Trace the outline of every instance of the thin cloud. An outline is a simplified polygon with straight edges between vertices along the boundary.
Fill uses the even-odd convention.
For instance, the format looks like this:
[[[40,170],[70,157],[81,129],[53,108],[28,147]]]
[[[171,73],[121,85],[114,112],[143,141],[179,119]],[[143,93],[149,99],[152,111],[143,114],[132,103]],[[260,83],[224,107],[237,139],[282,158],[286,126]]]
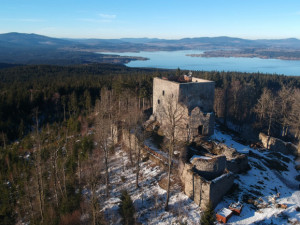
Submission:
[[[111,20],[116,18],[116,15],[112,14],[104,14],[100,13],[99,16],[103,19],[107,19]]]

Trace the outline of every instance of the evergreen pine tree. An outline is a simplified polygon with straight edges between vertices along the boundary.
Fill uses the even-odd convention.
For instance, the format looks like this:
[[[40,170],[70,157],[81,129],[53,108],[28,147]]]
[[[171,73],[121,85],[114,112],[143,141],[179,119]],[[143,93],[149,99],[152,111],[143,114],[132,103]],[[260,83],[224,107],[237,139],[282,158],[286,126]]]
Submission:
[[[130,196],[127,191],[128,190],[123,190],[120,198],[121,200],[121,202],[119,206],[120,213],[122,217],[122,224],[127,225],[131,225],[135,224],[134,213],[135,215],[135,209],[132,201]]]
[[[211,202],[209,202],[205,210],[201,216],[200,223],[202,225],[211,225],[215,224],[216,219],[215,217],[215,213]]]

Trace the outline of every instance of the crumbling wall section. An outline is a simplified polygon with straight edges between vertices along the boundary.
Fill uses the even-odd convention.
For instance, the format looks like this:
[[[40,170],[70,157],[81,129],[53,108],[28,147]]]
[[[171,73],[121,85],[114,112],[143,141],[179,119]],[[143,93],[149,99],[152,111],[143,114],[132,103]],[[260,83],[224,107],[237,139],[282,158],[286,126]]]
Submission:
[[[215,117],[213,112],[205,113],[202,112],[199,107],[195,107],[190,113],[189,121],[190,127],[191,136],[204,135],[211,135],[214,133],[214,129]],[[200,127],[201,129],[201,130],[199,129]]]
[[[221,154],[225,155],[226,159],[226,167],[230,172],[235,173],[239,173],[244,172],[249,169],[248,158],[248,156],[244,154],[237,152],[235,148],[229,147],[226,145],[221,143],[217,145],[217,146],[214,150],[215,153],[217,154]]]
[[[138,140],[135,134],[131,132],[128,130],[123,129],[122,134],[122,142],[124,145],[124,146],[133,150],[135,150],[137,146],[138,142]]]
[[[247,155],[242,154],[240,155],[235,157],[235,158],[227,160],[226,165],[226,167],[230,172],[235,173],[240,173],[245,171],[249,169],[248,159]]]
[[[184,185],[184,193],[203,209],[205,209],[210,200],[215,208],[216,206],[225,194],[226,194],[233,184],[234,178],[233,174],[229,172],[229,173],[226,172],[211,181],[207,181],[204,177],[200,176],[194,169],[194,165],[185,162],[184,166],[179,167],[182,169],[179,172],[181,180]]]
[[[284,154],[291,154],[298,155],[298,151],[297,146],[289,142],[285,142],[277,138],[272,137],[262,133],[259,134],[259,139],[260,139],[264,147],[272,151],[280,152]]]
[[[201,158],[203,157],[197,157],[192,159],[191,162],[194,166],[195,171],[201,176],[202,176],[207,180],[211,180],[223,174],[226,167],[226,157],[222,155],[221,156],[207,157]]]

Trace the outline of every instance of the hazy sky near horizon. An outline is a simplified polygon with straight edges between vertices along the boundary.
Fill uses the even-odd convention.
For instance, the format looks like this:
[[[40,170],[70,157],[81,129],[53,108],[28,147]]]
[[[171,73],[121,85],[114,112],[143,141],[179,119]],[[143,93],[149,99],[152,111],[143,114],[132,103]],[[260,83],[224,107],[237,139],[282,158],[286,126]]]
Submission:
[[[150,0],[45,0],[1,0],[0,15],[0,33],[14,32],[33,33],[55,37],[74,38],[109,38],[140,37],[176,39],[187,37],[222,36],[227,36],[253,39],[268,38],[287,38],[292,37],[300,39],[300,0]]]

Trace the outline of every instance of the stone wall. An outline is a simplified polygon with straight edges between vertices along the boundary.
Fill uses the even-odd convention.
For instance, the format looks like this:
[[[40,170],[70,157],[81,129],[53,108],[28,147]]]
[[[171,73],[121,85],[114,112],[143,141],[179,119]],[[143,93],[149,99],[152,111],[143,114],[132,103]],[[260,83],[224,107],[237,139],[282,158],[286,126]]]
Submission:
[[[158,78],[154,78],[153,81],[153,113],[157,118],[160,123],[161,121],[160,116],[161,118],[161,116],[158,109],[160,106],[166,104],[166,97],[173,97],[174,101],[174,102],[178,102],[179,87],[179,83],[171,81],[165,80]]]
[[[213,112],[214,101],[214,97],[215,83],[212,81],[205,80],[194,78],[194,81],[189,83],[180,83],[179,86],[179,101],[187,105],[189,109],[190,110],[191,110],[196,107],[200,108],[202,112],[206,113],[209,112]],[[195,82],[195,80],[201,80],[204,82]]]
[[[201,176],[205,178],[206,180],[210,180],[214,179],[219,176],[223,174],[226,167],[226,157],[222,155],[221,156],[209,157],[196,157],[191,160],[191,162],[194,166],[194,170]]]
[[[244,154],[242,154],[236,151],[236,149],[228,146],[222,143],[219,143],[214,149],[213,151],[214,153],[219,155],[220,154],[224,155],[226,158],[226,167],[230,172],[235,173],[240,173],[245,171],[249,169],[248,158],[248,156]]]
[[[190,119],[189,123],[190,127],[189,128],[191,135],[191,137],[193,137],[197,135],[201,132],[202,134],[207,135],[213,135],[214,131],[215,117],[213,112],[207,113],[203,113],[200,109],[199,107],[196,107],[190,112],[189,121]],[[202,130],[201,131],[199,130],[199,126],[202,126]]]
[[[226,173],[215,179],[211,181],[210,186],[210,200],[212,203],[214,207],[220,202],[223,197],[231,188],[234,182],[234,175],[230,172],[228,173]]]
[[[235,173],[240,173],[248,170],[249,168],[248,159],[247,155],[241,154],[232,159],[228,159],[226,162],[226,167],[230,172]]]
[[[195,78],[192,78],[193,82],[181,83],[158,78],[154,78],[153,83],[153,115],[160,124],[162,129],[166,129],[168,120],[167,115],[169,111],[169,106],[172,106],[172,112],[176,112],[178,118],[180,113],[182,118],[177,130],[177,139],[184,141],[193,141],[193,137],[200,135],[211,136],[214,132],[214,121],[215,117],[213,112],[214,96],[214,82]]]
[[[195,203],[201,207],[201,209],[205,209],[209,201],[211,201],[214,207],[215,207],[232,186],[234,179],[233,173],[225,173],[211,181],[208,181],[204,178],[194,171],[194,166],[186,162],[183,167],[179,171],[181,180],[184,185],[184,191],[187,196],[192,199]]]
[[[129,131],[127,130],[122,130],[122,142],[126,147],[131,149],[134,150],[135,150],[138,142],[138,140],[134,133],[129,133]]]
[[[131,133],[129,137],[129,131],[127,130],[123,130],[122,133],[122,142],[124,146],[128,149],[130,149],[133,151],[137,151],[139,147],[141,151],[142,158],[146,158],[147,157],[153,162],[157,165],[166,170],[167,170],[168,166],[167,159],[153,150],[146,146],[145,145],[141,146],[139,144],[138,138],[136,137],[134,133]]]
[[[297,146],[289,142],[285,142],[277,138],[272,137],[262,133],[259,134],[259,139],[260,139],[264,147],[272,151],[280,152],[284,154],[291,154],[298,155],[298,151]]]

